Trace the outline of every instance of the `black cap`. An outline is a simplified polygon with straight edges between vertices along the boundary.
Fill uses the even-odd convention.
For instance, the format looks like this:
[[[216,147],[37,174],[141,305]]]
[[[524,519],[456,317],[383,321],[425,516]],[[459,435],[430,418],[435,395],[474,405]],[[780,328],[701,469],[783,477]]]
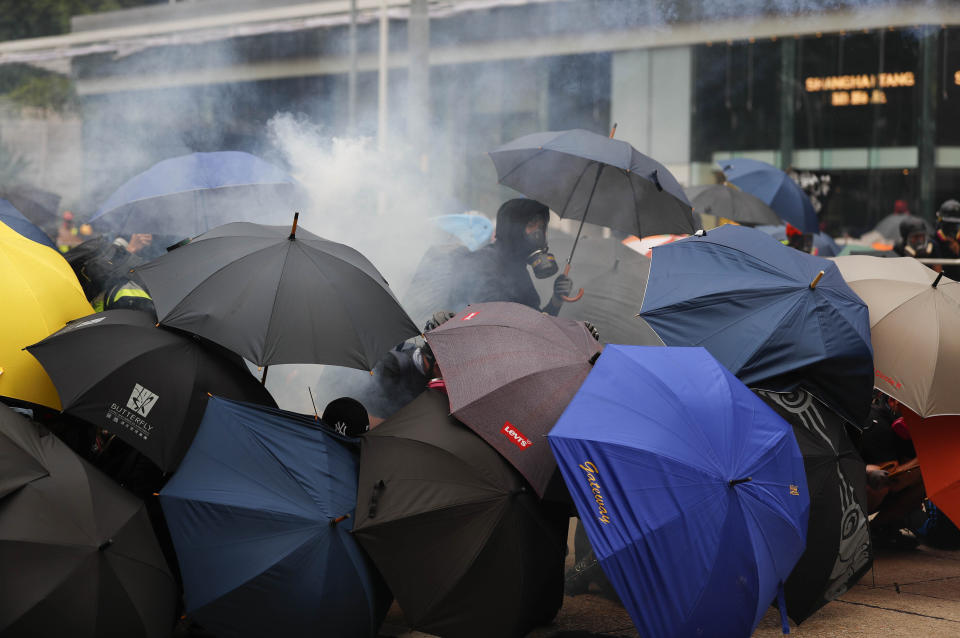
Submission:
[[[321,419],[324,423],[342,435],[353,437],[360,436],[369,430],[369,419],[367,411],[359,401],[350,397],[342,397],[329,402],[323,412]]]

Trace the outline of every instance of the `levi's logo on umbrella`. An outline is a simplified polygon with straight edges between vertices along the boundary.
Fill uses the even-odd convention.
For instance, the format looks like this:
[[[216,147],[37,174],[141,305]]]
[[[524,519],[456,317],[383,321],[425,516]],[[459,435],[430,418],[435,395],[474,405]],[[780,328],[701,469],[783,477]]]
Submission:
[[[506,421],[501,431],[507,438],[521,449],[527,449],[532,445],[532,441],[520,432],[508,421]]]

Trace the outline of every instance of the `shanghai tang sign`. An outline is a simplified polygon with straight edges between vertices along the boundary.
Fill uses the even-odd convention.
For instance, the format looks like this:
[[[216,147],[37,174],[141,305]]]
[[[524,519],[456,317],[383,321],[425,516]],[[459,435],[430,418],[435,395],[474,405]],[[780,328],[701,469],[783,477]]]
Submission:
[[[830,92],[830,105],[835,106],[852,106],[872,104],[887,104],[886,90],[911,87],[915,86],[915,77],[912,71],[901,72],[841,75],[821,77],[806,77],[804,82],[805,90],[809,93]]]

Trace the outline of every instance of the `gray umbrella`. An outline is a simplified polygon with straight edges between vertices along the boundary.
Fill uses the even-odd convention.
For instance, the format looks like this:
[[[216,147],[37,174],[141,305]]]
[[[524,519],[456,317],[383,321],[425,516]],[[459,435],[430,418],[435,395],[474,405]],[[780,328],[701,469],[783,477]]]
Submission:
[[[699,213],[712,215],[730,220],[743,225],[780,225],[784,222],[767,204],[753,195],[735,187],[721,184],[713,184],[684,188],[685,192],[695,208]]]
[[[921,221],[925,226],[928,233],[932,235],[934,230],[929,221],[911,214],[891,214],[881,219],[873,230],[891,241],[896,241],[901,239],[900,224],[905,221]]]
[[[581,241],[581,248],[574,265],[578,269],[578,273],[587,277],[583,296],[578,303],[562,305],[559,317],[589,322],[596,327],[603,342],[633,345],[663,345],[662,341],[643,319],[635,316],[642,302],[650,267],[650,259],[638,253],[616,240],[590,237],[587,241]],[[594,257],[587,268],[581,269],[581,259],[589,253]],[[593,264],[599,261],[606,256],[606,265],[597,269]]]
[[[321,238],[301,228],[298,235],[295,220],[293,229],[242,222],[217,227],[154,261],[135,269],[153,298],[160,324],[191,332],[219,344],[261,366],[284,363],[322,363],[370,370],[389,348],[420,332],[395,298],[385,279],[363,255],[347,246]]]
[[[519,138],[489,153],[495,165],[500,182],[548,206],[562,217],[581,220],[640,237],[659,234],[692,234],[696,230],[691,212],[691,206],[677,180],[664,165],[637,151],[628,143],[584,130],[576,129],[567,131],[536,133]]]

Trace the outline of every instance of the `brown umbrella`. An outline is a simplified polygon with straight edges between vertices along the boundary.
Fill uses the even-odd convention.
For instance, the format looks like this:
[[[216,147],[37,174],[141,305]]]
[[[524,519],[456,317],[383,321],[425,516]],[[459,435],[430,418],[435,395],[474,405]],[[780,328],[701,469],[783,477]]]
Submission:
[[[874,355],[875,387],[904,404],[923,417],[960,413],[960,394],[956,390],[956,381],[960,374],[960,284],[942,276],[912,258],[884,258],[852,255],[834,259],[844,279],[868,306]]]
[[[590,334],[581,322],[551,317],[519,304],[502,302],[471,305],[447,322],[425,335],[444,377],[452,414],[481,436],[522,474],[542,498],[556,472],[556,463],[545,438],[589,372],[602,347]]]

